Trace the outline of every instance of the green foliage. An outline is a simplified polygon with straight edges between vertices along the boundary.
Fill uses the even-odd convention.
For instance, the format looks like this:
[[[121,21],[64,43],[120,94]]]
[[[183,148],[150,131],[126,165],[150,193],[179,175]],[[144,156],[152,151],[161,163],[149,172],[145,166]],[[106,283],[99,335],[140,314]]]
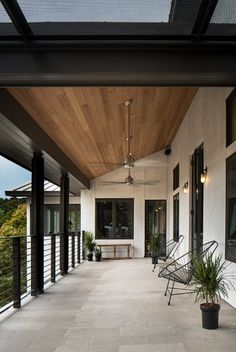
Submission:
[[[10,218],[6,220],[3,224],[0,229],[0,236],[25,236],[26,234],[26,204],[20,204],[13,212]]]
[[[160,234],[151,234],[149,237],[148,243],[147,246],[149,252],[151,256],[153,256],[157,255],[160,249],[161,242],[161,238]]]
[[[94,240],[94,236],[92,232],[86,232],[85,235],[85,246],[87,249],[89,253],[93,253],[94,250],[96,246],[96,242]]]
[[[26,204],[24,203],[17,204],[17,203],[11,203],[11,210],[8,213],[8,218],[5,218],[5,221],[0,228],[0,307],[10,302],[12,298],[12,249],[13,243],[12,236],[22,236],[21,241],[21,258],[22,280],[22,293],[24,292],[26,284],[26,278],[25,274],[26,270],[26,210]],[[16,206],[14,210],[12,208],[13,204]],[[12,216],[9,217],[10,212]]]
[[[101,255],[102,253],[102,252],[101,248],[100,248],[96,246],[95,251],[95,255]]]
[[[213,305],[219,301],[223,297],[228,297],[228,291],[233,285],[226,276],[225,271],[226,265],[226,261],[222,261],[222,255],[219,255],[213,258],[213,254],[208,254],[205,258],[197,257],[193,258],[193,278],[190,285],[193,287],[194,292],[196,295],[196,301],[201,301],[205,300],[207,305]]]
[[[26,199],[23,198],[19,199],[15,198],[7,199],[0,198],[0,228],[4,223],[5,221],[10,219],[13,213],[18,206],[18,205],[27,203],[26,202]]]

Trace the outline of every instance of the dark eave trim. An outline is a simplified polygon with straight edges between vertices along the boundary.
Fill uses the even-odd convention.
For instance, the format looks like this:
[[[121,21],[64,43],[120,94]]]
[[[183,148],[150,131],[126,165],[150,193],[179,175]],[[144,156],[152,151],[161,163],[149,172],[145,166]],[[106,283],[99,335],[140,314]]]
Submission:
[[[0,86],[124,86],[236,86],[236,40],[226,42],[178,41],[115,41],[110,41],[69,41],[17,42],[4,42],[0,47]]]
[[[65,170],[72,174],[77,180],[87,188],[90,188],[90,182],[87,178],[64,153],[48,135],[44,131],[33,119],[28,113],[17,101],[7,90],[2,88],[0,91],[0,112],[10,121],[16,126],[39,146],[62,166],[62,171]]]

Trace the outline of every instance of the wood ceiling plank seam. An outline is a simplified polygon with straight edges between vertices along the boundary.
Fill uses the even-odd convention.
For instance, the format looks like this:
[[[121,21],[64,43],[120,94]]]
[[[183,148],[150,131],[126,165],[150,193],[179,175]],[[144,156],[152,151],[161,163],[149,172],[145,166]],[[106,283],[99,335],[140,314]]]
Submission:
[[[81,108],[82,104],[85,104],[81,98],[82,94],[78,95],[75,93],[78,92],[78,88],[69,88],[67,87],[66,89],[68,98],[72,105],[76,113],[77,118],[79,121],[81,126],[81,130],[84,132],[85,131],[89,131],[89,127],[85,117]]]
[[[172,122],[171,124],[165,123],[165,126],[163,126],[164,134],[164,135],[168,136],[168,140],[169,144],[171,144],[175,135],[174,130],[179,127],[181,123],[185,116],[184,114],[180,115],[178,115],[178,111],[179,111],[182,103],[185,96],[185,93],[182,88],[182,91],[180,92],[178,97],[181,102],[180,106],[178,106],[178,110],[175,111],[172,110],[172,104],[172,99],[170,99],[170,104],[169,108],[171,108],[169,113],[172,117]],[[192,100],[190,99],[188,99],[186,103],[189,106]],[[162,143],[165,144],[165,142],[162,138]],[[172,93],[172,98],[173,96],[173,91]],[[171,110],[172,112],[172,114],[171,115]]]

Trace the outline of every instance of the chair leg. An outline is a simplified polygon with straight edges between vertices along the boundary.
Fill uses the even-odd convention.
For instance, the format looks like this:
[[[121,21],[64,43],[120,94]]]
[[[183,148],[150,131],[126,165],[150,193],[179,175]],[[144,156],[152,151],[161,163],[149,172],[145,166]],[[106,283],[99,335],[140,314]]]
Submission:
[[[154,270],[155,270],[158,258],[156,255],[154,259],[154,264],[152,272],[154,272]]]
[[[172,287],[170,293],[169,302],[168,300],[168,305],[170,305],[171,300],[174,287],[175,283],[175,281],[173,281]]]
[[[169,278],[167,284],[166,289],[164,295],[165,296],[166,296],[168,291],[170,279]]]

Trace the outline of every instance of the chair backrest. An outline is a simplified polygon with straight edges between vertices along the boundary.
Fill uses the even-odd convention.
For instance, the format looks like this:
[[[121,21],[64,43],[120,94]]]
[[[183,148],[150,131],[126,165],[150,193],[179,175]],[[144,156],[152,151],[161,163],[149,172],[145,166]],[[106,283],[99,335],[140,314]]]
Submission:
[[[202,247],[202,251],[199,254],[199,256],[203,258],[207,255],[209,254],[209,250],[210,251],[210,255],[213,255],[218,246],[218,241],[217,243],[214,239],[213,241],[211,241],[204,243]]]
[[[168,258],[173,257],[178,248],[183,240],[184,236],[180,235],[182,236],[179,236],[179,240],[178,242],[173,239],[170,240],[166,242],[166,245],[161,248],[160,249],[160,253],[165,260],[170,259]],[[165,250],[165,254],[162,255],[162,254]]]

